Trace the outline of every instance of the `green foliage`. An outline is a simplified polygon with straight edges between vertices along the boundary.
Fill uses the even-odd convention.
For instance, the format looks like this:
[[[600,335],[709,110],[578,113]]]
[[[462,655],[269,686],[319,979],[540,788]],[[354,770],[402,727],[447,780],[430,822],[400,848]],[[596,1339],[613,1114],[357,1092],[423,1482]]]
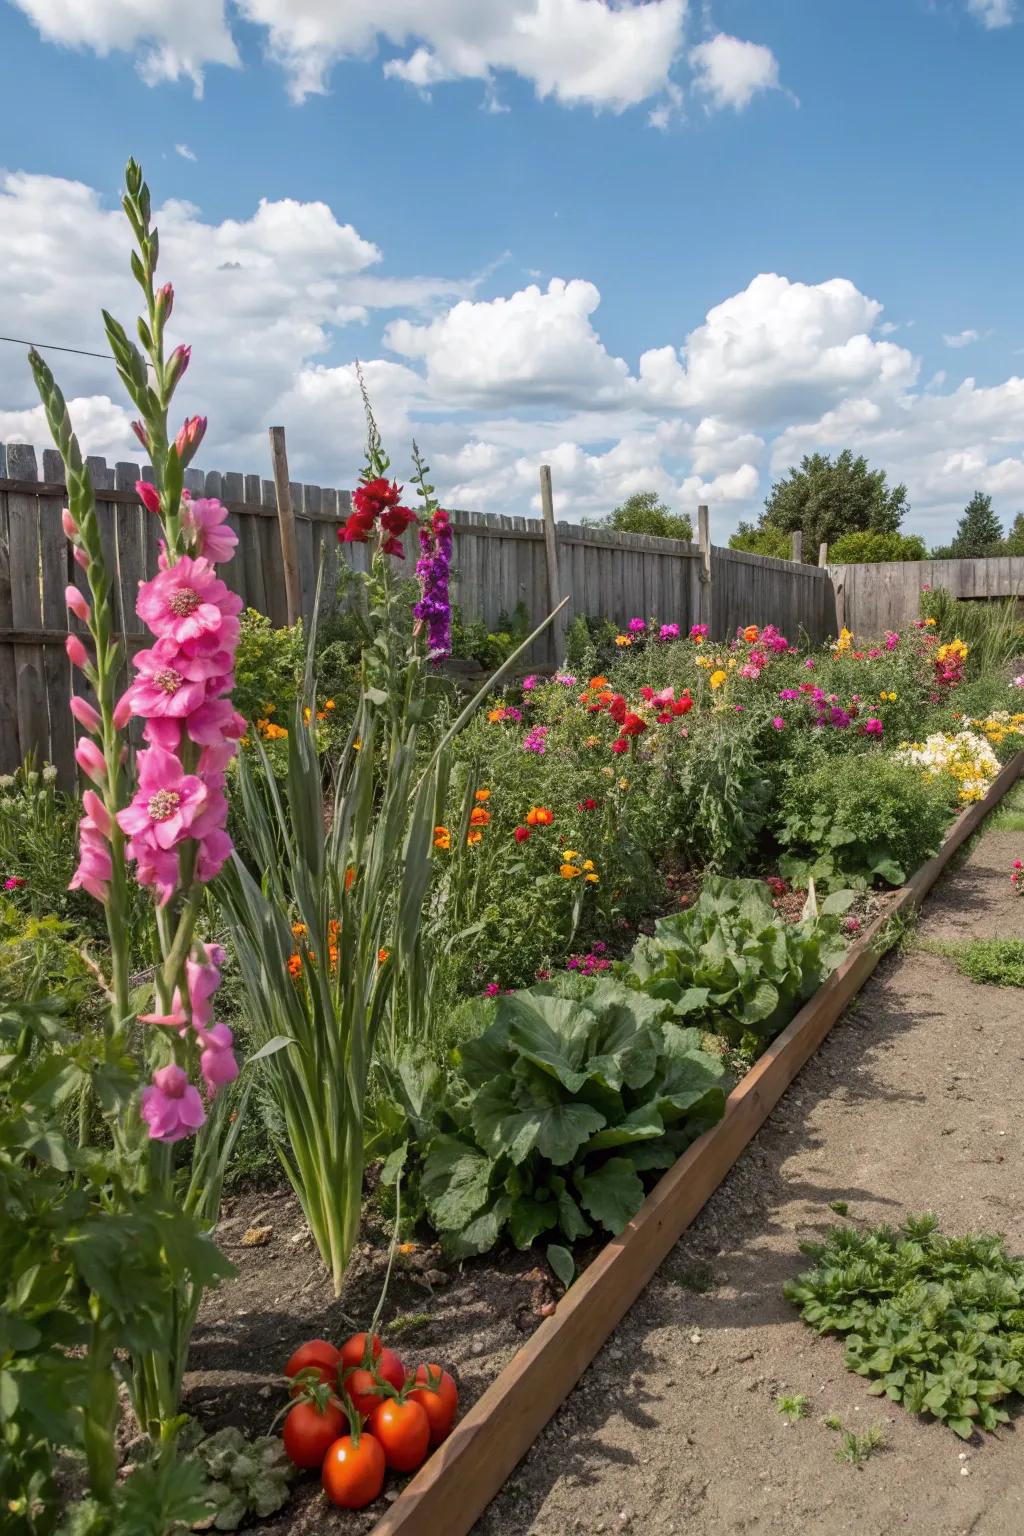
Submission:
[[[678,809],[681,823],[686,825],[690,856],[697,864],[715,872],[735,873],[749,866],[767,817],[771,790],[769,773],[762,746],[750,731],[737,730],[728,718],[712,723],[697,736],[678,773]]]
[[[233,706],[249,721],[277,714],[280,723],[286,721],[293,710],[305,663],[305,637],[301,620],[293,626],[274,628],[269,618],[249,607],[241,616],[239,641],[236,654]]]
[[[846,449],[833,460],[829,455],[818,453],[803,457],[799,469],[791,469],[787,477],[773,486],[766,500],[760,526],[786,534],[802,530],[805,563],[817,563],[819,543],[836,544],[842,535],[857,532],[896,533],[908,509],[905,485],[888,487],[884,470],[870,470],[863,455],[856,457]]]
[[[1009,528],[1004,542],[1003,553],[1012,556],[1019,556],[1024,555],[1024,512],[1018,512]]]
[[[692,542],[693,532],[691,518],[686,514],[673,514],[662,502],[656,491],[641,491],[634,493],[612,511],[607,520],[606,526],[613,531],[650,535]]]
[[[912,871],[937,849],[951,815],[948,791],[938,779],[930,779],[916,768],[873,753],[837,759],[802,778],[793,778],[776,836],[788,851],[778,864],[784,876],[803,886],[809,879],[831,886],[843,884],[861,888],[880,878],[892,886],[901,885]]]
[[[50,764],[38,769],[29,759],[12,775],[0,775],[0,886],[10,878],[26,882],[8,895],[18,907],[35,915],[72,918],[79,927],[97,936],[105,931],[102,916],[95,902],[85,892],[71,892],[67,888],[77,863],[77,830],[80,811],[76,798],[61,792],[56,786],[57,770]]]
[[[886,1444],[886,1433],[882,1424],[874,1424],[862,1433],[843,1430],[841,1444],[836,1451],[836,1460],[842,1464],[860,1466]]]
[[[966,673],[969,680],[998,678],[1011,660],[1019,655],[1024,647],[1024,627],[1019,620],[1016,597],[1000,601],[965,601],[956,599],[944,588],[938,587],[921,593],[920,603],[921,618],[935,620],[934,628],[940,640],[947,642],[960,637],[968,646]]]
[[[757,526],[741,520],[736,531],[729,539],[729,547],[739,551],[787,560],[791,553],[791,542],[788,534],[775,527],[762,524]]]
[[[1001,1238],[989,1235],[948,1238],[941,1233],[933,1215],[909,1219],[899,1231],[884,1225],[867,1232],[833,1227],[822,1244],[801,1244],[801,1250],[815,1261],[814,1269],[785,1284],[784,1293],[812,1329],[846,1337],[846,1367],[871,1380],[870,1394],[901,1402],[912,1413],[934,1415],[965,1439],[976,1429],[992,1430],[1010,1418],[1001,1402],[1019,1391],[1024,1363],[1024,1261],[1008,1256]]]
[[[984,939],[966,941],[959,944],[937,941],[923,941],[920,947],[930,952],[940,954],[952,960],[958,970],[972,981],[981,985],[1024,987],[1024,941],[1015,939]]]
[[[617,1234],[632,1217],[644,1199],[643,1174],[670,1166],[690,1142],[724,1113],[721,1060],[701,1049],[699,1032],[666,1020],[666,1005],[604,978],[579,999],[565,998],[553,984],[505,996],[490,1010],[494,1021],[459,1053],[458,1074],[444,1094],[437,1070],[406,1060],[404,1095],[423,1161],[419,1190],[429,1219],[449,1252],[458,1256],[490,1250],[504,1233],[521,1249],[546,1233],[572,1243],[599,1227]]]
[[[249,1441],[237,1428],[227,1427],[199,1441],[193,1456],[204,1472],[203,1500],[206,1507],[203,1527],[219,1531],[236,1531],[248,1515],[264,1519],[286,1504],[289,1494],[289,1483],[296,1473],[279,1436],[263,1436]]]
[[[959,521],[951,546],[952,558],[976,558],[1000,554],[1002,550],[1003,530],[998,518],[993,509],[991,496],[976,490]]]
[[[453,657],[476,661],[484,670],[496,670],[526,638],[531,628],[530,616],[524,602],[520,600],[512,615],[500,614],[496,627],[492,631],[481,619],[465,620],[458,605],[452,606],[451,636]]]
[[[568,666],[588,675],[593,675],[610,667],[617,660],[616,636],[619,632],[618,626],[608,618],[591,616],[578,612],[568,628],[566,639],[566,657]]]
[[[906,561],[922,561],[928,558],[925,542],[919,535],[906,535],[896,532],[856,531],[842,534],[829,549],[828,556],[830,564],[876,563]]]
[[[787,1395],[783,1394],[776,1397],[776,1407],[779,1413],[783,1415],[790,1424],[794,1424],[807,1417],[808,1413],[808,1398],[803,1394]]]
[[[774,1038],[837,965],[845,952],[840,919],[852,900],[852,892],[836,892],[819,908],[810,897],[800,923],[786,925],[773,909],[770,894],[763,881],[706,879],[696,904],[684,911],[658,921],[653,935],[639,938],[628,963],[627,979],[646,994],[670,1006],[673,1015],[736,1044],[749,1042],[758,1050]]]

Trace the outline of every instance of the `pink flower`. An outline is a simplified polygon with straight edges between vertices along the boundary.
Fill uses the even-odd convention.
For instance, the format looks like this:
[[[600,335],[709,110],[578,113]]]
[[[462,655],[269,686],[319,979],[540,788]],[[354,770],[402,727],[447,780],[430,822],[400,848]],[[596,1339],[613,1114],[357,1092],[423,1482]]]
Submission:
[[[193,1026],[198,1030],[205,1030],[213,1016],[212,997],[221,984],[221,970],[225,957],[224,949],[218,944],[205,945],[205,960],[190,958],[186,961],[186,983],[188,990]],[[176,1006],[180,1000],[176,999]]]
[[[174,1062],[153,1072],[153,1084],[143,1090],[141,1115],[148,1125],[150,1138],[166,1142],[175,1142],[193,1133],[204,1123],[206,1116],[198,1090],[190,1083],[184,1070]]]
[[[646,629],[646,623],[642,618],[634,617],[629,620],[628,628],[631,633],[638,634],[643,633]]]
[[[708,637],[710,627],[706,624],[695,624],[690,627],[689,635],[690,639],[695,642],[702,641]]]
[[[62,527],[67,539],[72,540],[77,536],[79,531],[78,526],[71,514],[68,508],[63,508],[61,515]]]
[[[662,641],[667,641],[677,639],[680,633],[680,626],[676,623],[670,623],[661,625],[658,638]]]
[[[209,698],[223,692],[231,675],[232,658],[230,652],[220,652],[211,656],[189,655],[170,641],[158,641],[154,647],[139,651],[133,660],[138,675],[126,693],[132,712],[147,719],[164,716],[180,719],[198,709]]]
[[[79,823],[79,838],[80,858],[78,866],[69,884],[69,890],[84,889],[98,901],[106,902],[109,883],[112,877],[112,865],[109,845],[101,827],[105,825],[109,829],[109,817],[98,798],[90,790],[82,797],[88,813],[90,809],[89,795],[94,803],[102,809],[102,816],[98,818],[92,814],[83,815]]]
[[[159,904],[164,907],[170,900],[177,889],[179,870],[177,852],[162,849],[142,839],[137,839],[128,843],[126,850],[129,858],[135,859],[135,878],[140,885],[155,887]]]
[[[159,495],[154,485],[146,481],[138,480],[134,483],[136,492],[146,508],[151,513],[159,515],[161,509]]]
[[[885,650],[890,651],[895,649],[899,640],[899,634],[896,632],[886,631],[885,636]]]
[[[171,640],[177,645],[219,636],[225,616],[237,617],[242,607],[241,599],[216,576],[211,565],[204,559],[193,559],[186,554],[169,569],[160,572],[148,582],[140,584],[135,610],[159,640]]]
[[[233,1034],[229,1027],[222,1023],[216,1023],[206,1032],[205,1045],[200,1058],[201,1071],[212,1098],[219,1088],[237,1078],[239,1069],[233,1050]]]
[[[106,762],[102,753],[89,736],[79,738],[75,748],[75,759],[81,769],[94,783],[101,784],[106,776]]]
[[[530,674],[522,679],[521,688],[523,692],[532,691],[537,685],[538,679],[536,675]]]
[[[499,995],[501,990],[497,983],[491,982],[486,985],[484,989],[484,995],[490,997],[494,997]]]
[[[101,718],[93,706],[80,696],[74,694],[70,701],[69,708],[73,716],[83,728],[92,734],[99,734],[102,727]]]
[[[238,542],[237,535],[225,522],[229,512],[217,498],[198,498],[183,502],[181,512],[182,527],[195,541],[197,555],[213,563],[229,561],[232,557]]]
[[[777,716],[772,719],[772,726],[777,731],[783,730],[785,726],[785,719],[781,716]]]
[[[807,657],[804,664],[806,669],[813,670],[815,666],[815,661],[813,657]]]
[[[218,875],[230,856],[234,847],[230,835],[222,828],[217,828],[204,835],[199,844],[197,856],[196,876],[200,883],[208,883]]]
[[[65,647],[66,653],[72,665],[80,669],[84,669],[88,662],[88,655],[82,642],[76,635],[70,634],[65,639]]]
[[[882,736],[883,732],[883,722],[878,717],[869,717],[864,723],[863,728],[865,735]]]
[[[139,843],[146,843],[164,852],[172,849],[188,834],[193,822],[205,805],[208,794],[207,786],[196,776],[185,773],[182,763],[174,754],[152,746],[138,754],[137,763],[139,788],[131,803],[117,815],[118,824],[131,840],[128,845],[128,856],[137,859]]]
[[[23,887],[28,883],[24,877],[10,876],[5,879],[3,884],[5,890],[12,891]]]
[[[175,440],[175,447],[183,463],[188,463],[198,450],[206,431],[208,418],[195,416],[186,419]]]
[[[65,600],[67,608],[83,622],[88,622],[91,615],[91,608],[83,593],[77,587],[70,585],[66,587]]]

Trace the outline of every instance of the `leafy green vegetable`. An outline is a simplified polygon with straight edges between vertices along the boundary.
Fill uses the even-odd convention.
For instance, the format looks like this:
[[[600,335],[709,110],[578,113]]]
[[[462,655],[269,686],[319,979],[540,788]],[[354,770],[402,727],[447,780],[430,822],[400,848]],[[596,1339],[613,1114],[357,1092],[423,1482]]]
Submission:
[[[909,1219],[900,1231],[883,1225],[864,1234],[847,1228],[831,1228],[824,1243],[800,1245],[818,1267],[784,1286],[785,1294],[815,1331],[845,1335],[847,1368],[871,1379],[870,1392],[904,1404],[912,1413],[930,1413],[966,1439],[978,1428],[992,1430],[1009,1418],[1001,1400],[1020,1390],[1024,1362],[1024,1260],[1008,1257],[1001,1238],[985,1235],[950,1238],[940,1234],[934,1216]]]
[[[724,1113],[723,1067],[719,1059],[701,1049],[699,1032],[672,1022],[668,1003],[606,978],[592,983],[583,998],[566,998],[554,983],[502,997],[492,1010],[493,1023],[460,1051],[461,1072],[443,1096],[436,1082],[435,1123],[426,1137],[422,1117],[415,1128],[423,1161],[418,1193],[447,1250],[456,1255],[486,1251],[505,1231],[516,1246],[525,1249],[545,1233],[559,1234],[569,1243],[590,1235],[596,1226],[617,1234],[638,1210],[646,1190],[641,1174],[669,1166],[690,1142]],[[418,1078],[414,1061],[401,1065],[396,1088],[405,1102]],[[547,1250],[561,1279],[572,1275],[571,1256],[555,1242]]]
[[[627,979],[653,998],[670,1004],[675,1015],[738,1044],[749,1036],[759,1049],[779,1033],[841,960],[845,950],[839,917],[853,901],[853,892],[836,891],[819,907],[811,891],[800,923],[784,924],[773,908],[769,891],[762,881],[708,877],[694,907],[657,922],[653,936],[640,938],[629,962]]]
[[[295,1471],[279,1436],[263,1436],[250,1441],[237,1428],[227,1427],[200,1441],[194,1454],[205,1475],[204,1501],[207,1514],[192,1527],[198,1530],[236,1531],[249,1513],[263,1519],[282,1507],[289,1496],[289,1482]]]

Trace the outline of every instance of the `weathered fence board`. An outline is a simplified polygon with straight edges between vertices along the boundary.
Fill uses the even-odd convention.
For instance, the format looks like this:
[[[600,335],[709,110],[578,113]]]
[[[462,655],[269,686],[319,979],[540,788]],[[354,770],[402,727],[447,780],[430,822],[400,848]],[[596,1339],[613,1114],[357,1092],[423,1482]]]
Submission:
[[[86,591],[85,577],[71,557],[59,520],[64,496],[62,466],[51,449],[43,455],[41,480],[35,450],[24,445],[0,446],[0,771],[11,771],[29,751],[56,763],[63,784],[74,782],[74,726],[67,710],[71,689],[89,692],[82,675],[70,667],[63,649],[67,634],[84,628],[65,608],[64,593],[69,582]],[[704,613],[710,613],[714,638],[729,638],[740,624],[773,622],[794,637],[802,629],[816,642],[837,631],[831,584],[826,571],[721,549],[710,552],[711,584],[701,581],[701,553],[695,544],[560,522],[555,524],[559,584],[572,599],[569,614],[606,617],[622,627],[631,618],[678,623],[683,633]],[[532,627],[548,612],[548,561],[543,524],[539,519],[454,511],[453,596],[465,616],[494,628],[522,604]],[[287,622],[287,596],[274,480],[259,475],[189,469],[184,480],[192,495],[217,495],[224,501],[240,544],[222,573],[246,603],[279,625]],[[102,544],[113,584],[115,626],[130,654],[147,640],[135,609],[138,584],[157,570],[159,525],[137,500],[135,481],[152,477],[149,467],[90,458]],[[336,532],[350,512],[350,495],[342,490],[290,483],[303,615],[310,617],[321,560],[325,610],[335,601],[343,568],[365,573],[371,552],[365,545],[339,543]],[[535,646],[530,665],[550,665],[563,659],[551,630]],[[416,529],[405,534],[405,574],[412,577],[418,550]]]
[[[898,631],[919,617],[920,593],[926,587],[942,587],[958,599],[987,601],[1024,595],[1024,557],[1004,557],[830,566],[829,571],[836,594],[837,620],[858,635],[877,638],[886,630]]]

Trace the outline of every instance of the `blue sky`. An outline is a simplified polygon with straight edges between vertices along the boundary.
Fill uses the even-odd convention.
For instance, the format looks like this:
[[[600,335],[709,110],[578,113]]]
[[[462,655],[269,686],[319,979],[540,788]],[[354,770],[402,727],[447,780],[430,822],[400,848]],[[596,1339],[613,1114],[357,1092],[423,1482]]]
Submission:
[[[1006,520],[1024,505],[1024,315],[1018,291],[1020,117],[1024,27],[1011,0],[711,0],[620,0],[455,0],[433,7],[408,0],[155,0],[138,26],[111,0],[0,0],[0,55],[5,61],[5,122],[0,158],[0,332],[86,347],[101,341],[98,304],[128,305],[123,237],[111,215],[126,154],[142,159],[159,205],[174,199],[168,264],[196,350],[193,408],[210,410],[209,467],[264,469],[266,425],[285,421],[297,474],[344,484],[358,467],[359,431],[351,359],[364,358],[396,462],[415,429],[451,502],[510,512],[533,511],[538,462],[553,462],[560,515],[601,515],[631,490],[652,485],[679,511],[709,499],[716,539],[756,511],[771,481],[803,452],[851,445],[910,485],[910,527],[942,540],[974,488],[989,490]],[[105,366],[67,359],[59,365],[91,448],[131,458],[123,397]],[[0,438],[42,437],[17,349],[0,346]],[[238,276],[225,310],[225,268]]]

